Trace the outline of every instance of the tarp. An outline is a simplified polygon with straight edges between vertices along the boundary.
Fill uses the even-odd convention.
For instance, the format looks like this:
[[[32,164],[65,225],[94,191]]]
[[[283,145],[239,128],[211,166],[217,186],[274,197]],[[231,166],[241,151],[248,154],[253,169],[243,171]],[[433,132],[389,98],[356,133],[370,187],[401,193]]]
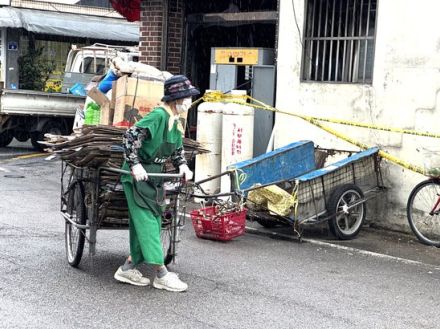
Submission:
[[[110,0],[110,2],[113,8],[117,11],[129,21],[131,22],[138,21],[140,20],[141,2],[140,0]]]
[[[111,40],[137,42],[139,39],[139,24],[127,22],[121,19],[66,13],[6,7],[0,9],[0,27],[23,28],[33,33],[67,36],[105,40]]]

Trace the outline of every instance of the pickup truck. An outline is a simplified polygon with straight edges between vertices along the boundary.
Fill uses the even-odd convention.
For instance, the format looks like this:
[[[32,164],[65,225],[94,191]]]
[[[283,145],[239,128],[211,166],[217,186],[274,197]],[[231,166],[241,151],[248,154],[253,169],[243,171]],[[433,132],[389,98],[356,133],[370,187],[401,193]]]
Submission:
[[[38,141],[43,140],[45,133],[60,134],[69,134],[72,128],[75,115],[78,108],[84,104],[85,97],[69,94],[69,88],[76,83],[87,85],[95,75],[104,75],[109,66],[111,58],[118,56],[128,61],[138,61],[138,52],[136,47],[129,47],[94,44],[95,45],[79,48],[73,46],[68,55],[66,63],[66,67],[63,80],[62,93],[53,93],[24,90],[4,89],[0,91],[0,147],[4,147],[10,144],[14,137],[21,142],[25,142],[30,138],[33,146],[37,151],[42,149]]]

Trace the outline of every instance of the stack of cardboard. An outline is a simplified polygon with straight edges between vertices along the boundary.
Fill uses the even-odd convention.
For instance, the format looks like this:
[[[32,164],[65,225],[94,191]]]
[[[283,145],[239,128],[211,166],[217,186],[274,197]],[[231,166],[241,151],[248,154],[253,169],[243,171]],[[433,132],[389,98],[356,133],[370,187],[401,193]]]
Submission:
[[[91,167],[108,166],[118,168],[122,167],[123,157],[122,139],[125,128],[106,126],[85,126],[77,136],[62,136],[46,134],[46,142],[42,142],[47,148],[47,150],[59,155],[62,159],[78,167]],[[185,155],[188,161],[198,154],[209,152],[201,147],[199,143],[191,139],[183,138],[183,144],[185,151]],[[169,161],[166,165],[167,171],[174,170],[172,165]]]

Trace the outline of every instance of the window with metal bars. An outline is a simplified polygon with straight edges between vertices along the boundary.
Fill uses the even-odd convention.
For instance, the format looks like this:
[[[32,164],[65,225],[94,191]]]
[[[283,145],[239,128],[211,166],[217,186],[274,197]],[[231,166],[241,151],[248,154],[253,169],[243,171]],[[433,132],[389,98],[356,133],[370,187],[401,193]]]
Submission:
[[[302,76],[303,81],[358,83],[371,83],[373,70],[376,27],[377,0],[306,0],[306,10],[303,49]]]

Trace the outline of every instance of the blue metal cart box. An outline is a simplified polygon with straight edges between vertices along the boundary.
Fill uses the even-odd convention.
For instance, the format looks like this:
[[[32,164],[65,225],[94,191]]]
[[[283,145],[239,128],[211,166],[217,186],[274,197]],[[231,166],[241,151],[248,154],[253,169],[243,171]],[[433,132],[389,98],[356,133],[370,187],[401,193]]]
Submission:
[[[287,181],[312,171],[315,169],[314,142],[305,140],[292,143],[252,159],[237,163],[227,167],[227,171],[236,171],[238,175],[238,189],[244,191],[257,184],[263,185],[280,181]]]

